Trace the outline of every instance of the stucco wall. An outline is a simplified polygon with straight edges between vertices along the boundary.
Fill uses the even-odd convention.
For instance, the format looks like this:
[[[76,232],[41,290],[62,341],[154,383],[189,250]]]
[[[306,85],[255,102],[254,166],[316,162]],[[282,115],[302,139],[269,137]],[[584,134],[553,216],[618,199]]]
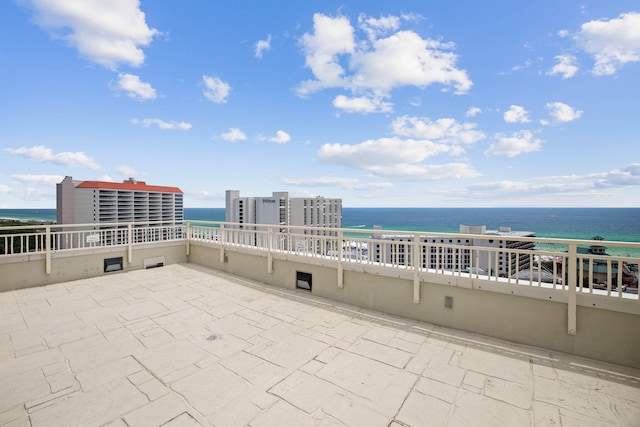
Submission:
[[[640,312],[632,314],[582,306],[577,306],[577,332],[575,336],[567,334],[567,303],[435,283],[423,280],[420,285],[420,303],[413,303],[413,281],[409,279],[388,277],[363,271],[344,271],[344,288],[338,288],[337,269],[333,266],[302,263],[291,259],[273,259],[273,273],[268,273],[266,257],[249,254],[226,251],[226,262],[221,263],[218,249],[202,246],[192,245],[189,260],[194,263],[214,268],[272,285],[295,289],[297,271],[312,274],[312,294],[356,306],[433,324],[481,334],[518,343],[536,346],[553,351],[559,351],[610,362],[637,367],[640,363]],[[452,297],[452,308],[445,308],[445,297]]]
[[[126,248],[116,248],[109,250],[103,250],[92,253],[80,252],[70,252],[58,254],[51,259],[51,273],[46,275],[46,267],[44,255],[18,256],[7,257],[0,260],[0,292],[10,290],[19,289],[99,276],[106,274],[118,274],[118,272],[104,273],[104,258],[123,257],[123,271],[130,271],[144,268],[144,260],[149,258],[164,257],[166,264],[173,264],[187,261],[184,243],[179,242],[173,245],[143,248],[139,247],[132,250],[132,262],[128,263],[128,253]]]

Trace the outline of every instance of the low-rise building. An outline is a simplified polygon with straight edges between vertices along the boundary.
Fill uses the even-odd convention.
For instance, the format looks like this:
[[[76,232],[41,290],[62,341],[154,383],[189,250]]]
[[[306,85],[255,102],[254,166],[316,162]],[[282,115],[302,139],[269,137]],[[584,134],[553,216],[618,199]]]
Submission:
[[[530,268],[530,256],[524,252],[517,257],[513,256],[513,249],[524,250],[533,250],[535,246],[534,242],[517,240],[518,237],[534,237],[536,233],[527,231],[514,231],[509,227],[501,227],[497,230],[487,230],[485,226],[478,226],[460,225],[460,234],[466,235],[457,238],[438,236],[431,236],[421,237],[422,251],[420,258],[421,268],[456,271],[466,271],[475,274],[487,273],[493,275],[504,277],[510,276],[523,269]],[[372,256],[375,261],[410,265],[412,261],[412,247],[413,237],[409,235],[377,234],[373,237],[386,242],[376,244]],[[475,234],[485,236],[495,236],[495,239],[473,239]],[[511,251],[503,251],[499,249],[508,249]]]

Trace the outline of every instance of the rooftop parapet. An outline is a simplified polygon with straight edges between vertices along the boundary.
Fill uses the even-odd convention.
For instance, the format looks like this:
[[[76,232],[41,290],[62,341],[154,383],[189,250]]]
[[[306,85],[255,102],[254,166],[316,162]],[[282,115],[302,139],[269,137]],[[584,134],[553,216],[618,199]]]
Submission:
[[[503,246],[481,246],[476,241],[491,240],[494,236],[439,233],[393,232],[401,238],[390,241],[363,229],[331,229],[324,235],[318,228],[268,225],[247,229],[236,223],[188,221],[177,225],[157,223],[84,224],[8,227],[1,236],[0,288],[7,290],[172,264],[186,262],[202,265],[280,286],[304,289],[313,294],[404,317],[486,334],[500,338],[632,365],[639,364],[640,349],[624,348],[619,340],[640,343],[639,331],[629,325],[637,322],[640,311],[636,282],[628,280],[630,274],[637,276],[638,257],[619,255],[620,251],[638,253],[640,243],[597,242],[609,248],[611,256],[578,253],[577,248],[591,242],[587,241],[514,236]],[[613,356],[612,347],[625,354]]]

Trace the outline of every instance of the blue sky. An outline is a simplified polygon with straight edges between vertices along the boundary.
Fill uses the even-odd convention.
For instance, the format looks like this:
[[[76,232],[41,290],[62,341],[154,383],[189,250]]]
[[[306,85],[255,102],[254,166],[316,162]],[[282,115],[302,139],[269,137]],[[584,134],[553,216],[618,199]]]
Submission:
[[[264,1],[9,0],[0,2],[0,208],[55,208],[55,184],[68,174],[79,180],[121,181],[131,176],[154,185],[179,186],[185,193],[185,207],[224,207],[224,190],[236,189],[246,196],[268,196],[274,191],[288,191],[295,196],[341,197],[345,207],[522,207],[640,207],[640,7],[636,1],[506,1],[396,2]]]

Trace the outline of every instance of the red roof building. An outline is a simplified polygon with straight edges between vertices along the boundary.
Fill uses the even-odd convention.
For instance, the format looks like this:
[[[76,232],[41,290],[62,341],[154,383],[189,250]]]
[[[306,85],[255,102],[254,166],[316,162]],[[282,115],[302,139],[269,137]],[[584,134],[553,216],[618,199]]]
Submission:
[[[121,183],[98,181],[83,181],[76,185],[76,188],[110,189],[118,190],[141,191],[153,192],[182,193],[181,189],[175,187],[148,185],[143,181],[138,181],[133,178],[129,178]]]
[[[68,175],[61,183],[57,184],[57,220],[58,224],[118,223],[122,222],[151,223],[169,225],[180,223],[184,220],[183,193],[178,187],[148,185],[144,182],[129,178],[121,183],[98,181],[77,181]]]

